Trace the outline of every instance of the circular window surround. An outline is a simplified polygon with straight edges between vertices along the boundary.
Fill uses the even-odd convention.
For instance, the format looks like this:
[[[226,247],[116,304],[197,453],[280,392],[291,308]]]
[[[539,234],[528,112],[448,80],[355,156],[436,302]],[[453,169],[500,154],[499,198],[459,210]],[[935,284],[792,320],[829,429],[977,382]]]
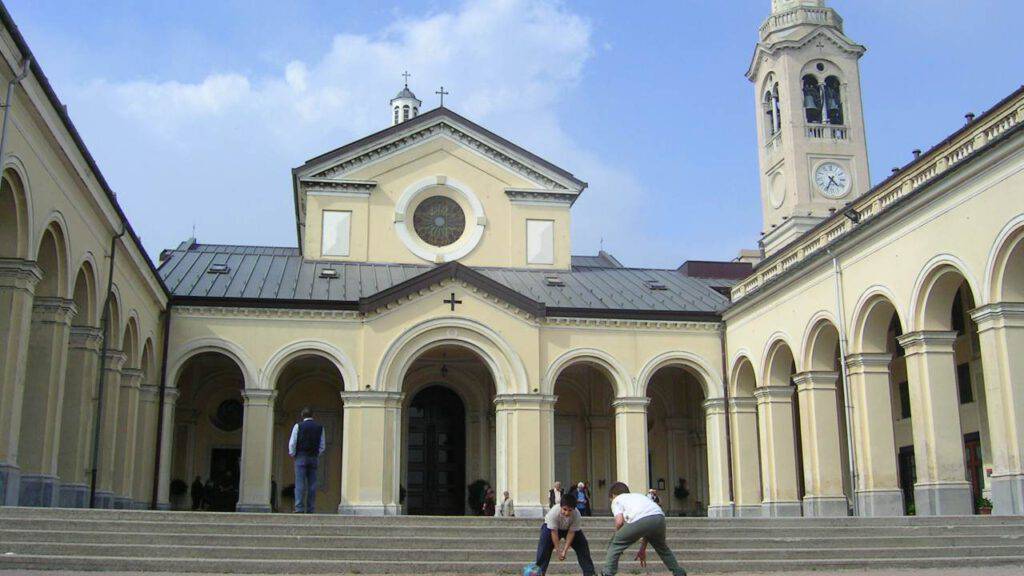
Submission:
[[[786,185],[783,173],[780,171],[773,174],[769,180],[769,199],[773,208],[777,209],[781,207],[785,201],[787,192],[786,189]]]
[[[409,250],[419,257],[433,263],[442,263],[458,260],[473,250],[481,241],[486,225],[486,219],[482,204],[470,188],[459,182],[443,176],[435,176],[414,183],[405,189],[400,196],[395,209],[395,225],[396,233]],[[466,227],[461,237],[450,245],[439,247],[431,245],[420,239],[413,228],[413,213],[420,203],[428,198],[437,195],[449,197],[458,203],[466,214]]]

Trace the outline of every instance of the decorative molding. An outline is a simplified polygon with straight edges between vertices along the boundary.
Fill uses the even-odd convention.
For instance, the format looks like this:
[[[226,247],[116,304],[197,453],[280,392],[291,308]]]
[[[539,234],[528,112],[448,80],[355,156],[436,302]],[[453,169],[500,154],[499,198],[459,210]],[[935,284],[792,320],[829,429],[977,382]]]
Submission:
[[[540,394],[500,394],[495,396],[494,402],[497,411],[508,411],[520,409],[543,410],[553,410],[558,397],[554,395]]]
[[[569,317],[548,317],[543,319],[542,323],[545,327],[589,328],[602,329],[615,328],[629,330],[645,329],[654,330],[664,330],[682,332],[717,332],[721,330],[722,323],[717,321],[702,322],[696,321],[680,321],[658,320],[599,318]]]
[[[572,206],[579,195],[575,193],[554,192],[549,190],[541,189],[526,189],[508,188],[505,192],[512,204]]]
[[[860,353],[850,354],[846,357],[847,367],[851,374],[873,372],[883,372],[888,373],[889,366],[893,358],[893,354],[886,352],[880,353]]]
[[[305,194],[315,196],[333,196],[363,198],[368,198],[378,185],[376,181],[344,180],[339,180],[324,178],[303,178],[300,182],[302,190]]]
[[[339,394],[342,401],[344,410],[350,410],[356,408],[390,408],[395,409],[400,408],[404,400],[404,394],[400,392],[383,391],[375,390],[363,390],[359,391],[350,391],[340,392]]]
[[[835,391],[839,376],[839,372],[829,371],[807,371],[794,374],[793,380],[797,387],[798,392],[817,390],[826,391]]]
[[[897,341],[905,350],[907,356],[926,353],[945,353],[952,354],[957,338],[957,333],[953,331],[939,331],[924,330],[907,333],[897,337]]]
[[[242,391],[242,396],[245,406],[254,405],[269,405],[273,402],[277,394],[277,390],[272,390],[253,388],[247,388]]]
[[[83,349],[95,352],[99,352],[102,346],[103,336],[102,329],[90,326],[78,326],[72,325],[69,338],[69,347],[72,349]]]
[[[25,291],[32,295],[38,282],[42,280],[42,273],[40,269],[34,261],[20,259],[4,258],[0,258],[0,289],[13,289]]]
[[[105,364],[105,370],[119,373],[127,359],[127,355],[122,351],[114,349],[107,349],[105,356],[106,357]]]
[[[993,328],[1014,327],[1024,326],[1024,303],[1016,302],[999,302],[982,306],[970,311],[972,319],[978,326],[979,333]]]
[[[37,297],[33,301],[32,321],[35,323],[58,324],[70,326],[77,313],[77,307],[73,300],[55,297]]]
[[[318,320],[337,321],[342,320],[359,321],[361,316],[358,311],[350,310],[336,310],[289,308],[258,308],[219,306],[175,306],[172,310],[177,315],[184,317],[213,318],[244,318],[279,320]]]

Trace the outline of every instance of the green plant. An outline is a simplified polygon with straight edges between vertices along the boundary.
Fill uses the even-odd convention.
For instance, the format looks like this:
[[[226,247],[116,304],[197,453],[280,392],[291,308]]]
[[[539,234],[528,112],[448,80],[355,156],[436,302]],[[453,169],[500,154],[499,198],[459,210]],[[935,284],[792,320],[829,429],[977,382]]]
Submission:
[[[989,499],[982,497],[976,498],[976,507],[980,509],[983,508],[987,508],[991,509],[993,507],[992,503]]]
[[[185,481],[180,479],[176,479],[171,481],[170,486],[170,494],[173,496],[180,496],[185,495],[188,491],[188,486]]]
[[[916,507],[914,503],[909,503],[907,506],[907,515],[910,516],[916,516]]]
[[[677,484],[674,488],[673,494],[677,500],[685,500],[689,496],[690,492],[686,486],[686,480],[683,478],[678,478]]]
[[[479,513],[482,508],[486,490],[489,484],[483,479],[477,479],[468,485],[468,496],[467,501],[469,505],[470,509],[473,513]]]

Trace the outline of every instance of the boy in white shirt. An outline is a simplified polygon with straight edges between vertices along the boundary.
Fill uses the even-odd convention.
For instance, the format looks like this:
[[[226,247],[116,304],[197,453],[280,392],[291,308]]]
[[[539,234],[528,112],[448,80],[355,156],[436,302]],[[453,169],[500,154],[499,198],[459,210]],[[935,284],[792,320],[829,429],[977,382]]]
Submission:
[[[664,513],[660,506],[643,494],[631,494],[626,484],[617,481],[610,489],[611,508],[615,519],[616,531],[609,545],[603,572],[603,576],[613,576],[617,573],[620,556],[636,541],[641,540],[640,549],[636,557],[640,562],[642,567],[646,567],[646,553],[648,545],[653,546],[664,564],[675,576],[686,576],[686,571],[680,567],[674,555],[666,544],[666,526]]]
[[[570,547],[576,552],[577,560],[585,576],[595,576],[595,570],[591,557],[588,542],[582,530],[582,520],[580,512],[576,507],[575,495],[567,494],[560,497],[561,501],[550,509],[541,528],[535,564],[543,573],[547,571],[551,556],[554,551],[558,551],[559,561],[564,561]]]

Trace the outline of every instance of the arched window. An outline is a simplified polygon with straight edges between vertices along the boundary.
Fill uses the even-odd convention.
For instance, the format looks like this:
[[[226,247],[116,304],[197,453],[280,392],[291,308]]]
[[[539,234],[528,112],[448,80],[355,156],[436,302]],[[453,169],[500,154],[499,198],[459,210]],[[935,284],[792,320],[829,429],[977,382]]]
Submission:
[[[396,124],[399,122],[399,109],[396,105],[394,108],[394,114],[393,123]]]
[[[413,107],[413,117],[419,116],[418,115],[418,107]]]
[[[822,105],[822,92],[821,87],[816,77],[812,75],[806,75],[803,79],[803,98],[806,120],[808,123],[819,124],[823,122]]]
[[[824,102],[827,122],[830,124],[840,125],[844,124],[844,116],[841,93],[841,84],[838,78],[834,76],[830,76],[825,80],[824,89]]]
[[[770,139],[776,133],[775,126],[775,106],[772,94],[770,91],[765,93],[763,106],[764,108],[765,117],[764,122],[766,139]]]
[[[410,109],[409,105],[403,105],[402,109],[403,113],[403,121],[408,120],[410,117]]]
[[[776,133],[781,130],[781,109],[779,93],[779,84],[775,83],[772,90],[772,94],[774,114],[774,122],[775,120],[774,128]]]

